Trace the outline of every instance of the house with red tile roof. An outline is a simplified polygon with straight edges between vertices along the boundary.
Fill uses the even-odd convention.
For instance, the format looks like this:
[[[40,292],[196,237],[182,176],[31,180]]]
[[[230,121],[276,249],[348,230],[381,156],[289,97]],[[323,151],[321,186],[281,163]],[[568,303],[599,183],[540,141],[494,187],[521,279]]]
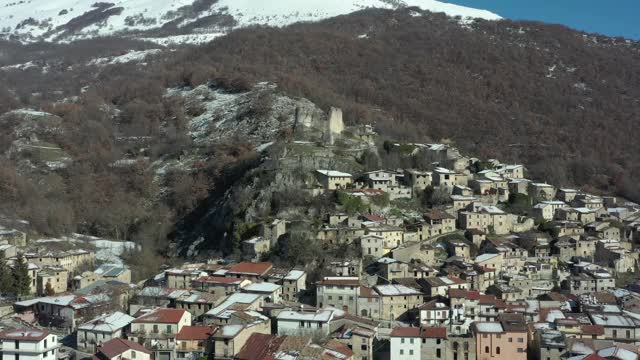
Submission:
[[[287,337],[285,336],[281,336],[256,333],[251,335],[235,358],[237,360],[264,360],[270,358],[279,351],[280,347]]]
[[[192,319],[191,313],[183,309],[176,309],[160,308],[149,311],[132,321],[130,339],[136,342],[144,344],[146,348],[154,352],[154,358],[170,360],[175,358],[175,347],[177,334],[186,326],[190,326]]]
[[[213,336],[218,329],[218,326],[184,326],[176,336],[176,350],[178,358],[187,358],[190,354],[195,356],[197,358],[205,355],[213,351]]]
[[[240,262],[232,267],[227,271],[225,275],[226,277],[245,278],[252,280],[257,280],[263,277],[273,268],[273,264],[269,262],[260,262],[256,263],[248,262]]]
[[[119,338],[114,338],[98,347],[97,351],[93,357],[93,360],[125,360],[123,359],[132,360],[151,360],[152,353],[142,345],[136,342]]]

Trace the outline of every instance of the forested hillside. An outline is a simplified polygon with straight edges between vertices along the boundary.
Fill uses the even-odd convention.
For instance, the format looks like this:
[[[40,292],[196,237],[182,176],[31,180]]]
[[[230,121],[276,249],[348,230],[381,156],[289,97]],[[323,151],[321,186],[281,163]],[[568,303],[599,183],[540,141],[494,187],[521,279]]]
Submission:
[[[561,185],[591,184],[598,189],[615,192],[640,200],[640,141],[640,43],[586,34],[560,26],[537,23],[504,21],[497,22],[479,21],[467,28],[442,15],[412,16],[412,9],[401,11],[367,11],[314,24],[295,25],[284,29],[254,29],[238,31],[209,45],[192,51],[173,66],[190,70],[185,74],[195,83],[210,76],[239,76],[251,81],[269,79],[293,94],[305,96],[324,106],[337,105],[346,109],[347,119],[352,122],[375,122],[382,132],[394,138],[420,141],[452,138],[460,148],[479,157],[495,157],[525,162],[533,174]]]

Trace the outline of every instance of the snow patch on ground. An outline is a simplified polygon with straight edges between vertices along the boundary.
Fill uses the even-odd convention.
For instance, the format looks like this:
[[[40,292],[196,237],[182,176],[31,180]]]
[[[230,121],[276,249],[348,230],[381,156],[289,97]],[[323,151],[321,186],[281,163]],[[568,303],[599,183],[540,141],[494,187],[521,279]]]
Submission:
[[[32,61],[28,61],[30,62],[25,63],[10,65],[0,67],[0,70],[6,70],[4,71],[15,70],[19,70],[23,71],[31,68],[35,68],[39,66]]]
[[[205,44],[212,41],[217,38],[225,35],[225,33],[203,33],[201,34],[175,35],[173,36],[154,38],[140,38],[140,40],[151,42],[155,43],[162,46],[167,46],[183,44],[200,45]]]
[[[128,63],[133,62],[142,62],[149,56],[155,55],[163,51],[160,49],[151,49],[147,50],[137,51],[133,50],[123,55],[107,58],[98,58],[90,61],[87,65],[111,65]]]
[[[49,113],[35,110],[26,108],[23,109],[20,109],[11,111],[10,113],[22,115],[26,115],[36,117],[55,116]]]

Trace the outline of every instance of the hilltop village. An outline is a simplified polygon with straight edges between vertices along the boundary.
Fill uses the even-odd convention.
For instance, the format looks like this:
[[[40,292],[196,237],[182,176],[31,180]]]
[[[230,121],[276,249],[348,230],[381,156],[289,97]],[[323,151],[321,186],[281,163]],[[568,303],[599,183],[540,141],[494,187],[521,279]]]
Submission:
[[[122,263],[96,262],[96,249],[76,248],[44,252],[31,244],[25,233],[9,228],[0,232],[1,249],[19,299],[4,301],[1,338],[3,359],[93,358],[103,360],[288,359],[447,359],[451,360],[520,359],[637,359],[640,349],[640,285],[637,281],[640,234],[640,206],[616,197],[593,194],[577,189],[556,187],[540,179],[528,179],[527,166],[464,156],[452,144],[410,144],[387,141],[378,149],[373,145],[381,140],[371,126],[345,127],[339,109],[332,109],[322,141],[287,141],[279,155],[280,163],[305,163],[295,170],[306,186],[295,195],[330,201],[309,220],[281,205],[280,215],[254,222],[255,233],[240,234],[240,258],[209,258],[165,268],[154,277],[132,282],[132,270]],[[404,158],[421,159],[413,167],[368,169],[338,157],[357,147],[375,149]],[[273,256],[286,244],[291,248],[301,234],[316,247],[288,251],[294,261],[309,252],[332,253],[321,262],[289,264]],[[259,146],[260,152],[276,146],[272,143]]]

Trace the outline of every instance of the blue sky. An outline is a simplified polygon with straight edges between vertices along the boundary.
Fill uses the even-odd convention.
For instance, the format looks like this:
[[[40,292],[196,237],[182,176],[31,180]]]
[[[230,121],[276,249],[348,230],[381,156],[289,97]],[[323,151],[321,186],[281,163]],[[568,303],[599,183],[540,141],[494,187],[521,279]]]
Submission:
[[[599,33],[611,36],[622,36],[640,41],[640,0],[440,0],[442,1],[476,8],[489,10],[503,17],[515,20],[535,20],[550,23],[560,23],[579,30]]]

